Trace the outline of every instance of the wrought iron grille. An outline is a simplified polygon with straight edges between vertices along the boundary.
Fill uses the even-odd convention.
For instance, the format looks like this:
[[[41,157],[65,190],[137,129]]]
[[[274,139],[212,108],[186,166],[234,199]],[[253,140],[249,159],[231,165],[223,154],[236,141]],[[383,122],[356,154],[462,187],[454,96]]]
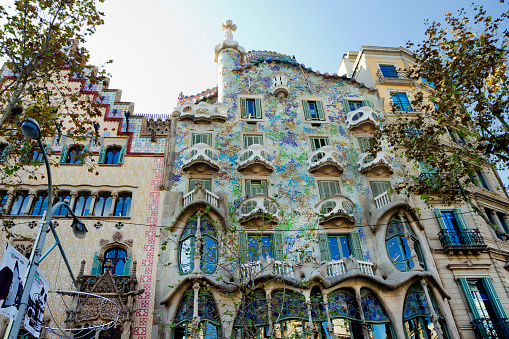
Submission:
[[[478,229],[474,229],[472,230],[441,230],[438,234],[441,245],[445,248],[451,246],[485,246],[485,242]]]
[[[482,319],[477,319],[471,322],[473,327],[476,339],[505,339],[509,338],[509,319],[505,318],[497,319],[488,319],[484,318]]]
[[[400,79],[404,79],[409,80],[408,71],[404,70],[394,70],[396,69],[390,70],[385,70],[383,71],[379,69],[377,72],[377,75],[380,81],[382,82],[385,80]]]

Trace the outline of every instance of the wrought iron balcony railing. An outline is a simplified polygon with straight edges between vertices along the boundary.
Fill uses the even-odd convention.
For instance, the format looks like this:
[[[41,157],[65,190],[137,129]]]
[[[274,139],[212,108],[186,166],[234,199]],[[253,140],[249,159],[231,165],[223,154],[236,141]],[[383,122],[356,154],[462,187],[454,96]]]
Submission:
[[[505,318],[497,319],[489,319],[483,318],[471,321],[476,339],[496,339],[509,338],[509,319]]]
[[[408,73],[408,71],[402,69],[398,70],[389,70],[391,71],[385,70],[383,71],[379,69],[377,72],[377,75],[380,81],[380,82],[396,80],[398,79],[405,80],[410,80]]]
[[[439,239],[443,248],[446,249],[450,247],[486,247],[484,240],[478,229],[452,230],[447,230],[443,229],[438,233]]]

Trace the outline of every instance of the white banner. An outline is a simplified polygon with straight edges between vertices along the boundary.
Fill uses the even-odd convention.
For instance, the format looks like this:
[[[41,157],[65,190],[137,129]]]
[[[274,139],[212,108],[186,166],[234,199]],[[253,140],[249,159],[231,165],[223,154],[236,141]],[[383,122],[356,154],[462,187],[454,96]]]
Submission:
[[[25,329],[29,332],[34,336],[38,338],[40,335],[44,311],[44,309],[46,304],[49,287],[49,282],[42,275],[37,268],[34,281],[31,290],[27,308],[26,310],[24,322]]]
[[[23,282],[28,266],[29,259],[27,259],[11,245],[7,243],[3,257],[0,266],[0,313],[6,316],[14,319],[18,311],[23,289]]]

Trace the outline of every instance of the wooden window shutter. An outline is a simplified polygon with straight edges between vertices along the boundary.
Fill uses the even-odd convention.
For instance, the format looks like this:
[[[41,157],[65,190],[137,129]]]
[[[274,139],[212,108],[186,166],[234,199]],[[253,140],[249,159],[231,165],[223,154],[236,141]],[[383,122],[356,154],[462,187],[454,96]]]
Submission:
[[[318,118],[318,120],[323,121],[325,120],[324,113],[321,101],[316,101],[316,106]]]
[[[304,114],[305,120],[311,120],[311,116],[309,108],[309,104],[308,101],[302,101],[302,103]]]
[[[126,257],[125,267],[124,265],[123,275],[130,275],[131,266],[132,262],[132,252],[129,252],[129,254],[127,258]]]
[[[246,180],[245,183],[245,194],[247,197],[251,197],[252,196],[251,191],[251,180]]]
[[[118,164],[123,164],[124,160],[125,153],[126,151],[126,146],[128,145],[124,145],[121,150],[119,156],[118,160]]]
[[[267,196],[268,196],[268,192],[267,181],[265,180],[261,180],[261,192],[259,193],[262,193],[266,195]]]
[[[240,100],[241,104],[241,118],[245,118],[244,119],[248,118],[247,105],[246,99],[245,98],[241,98]]]
[[[271,235],[271,242],[272,252],[275,260],[282,261],[284,260],[284,250],[282,234],[280,231],[277,231]]]
[[[365,137],[363,138],[358,138],[359,145],[361,153],[363,153],[367,152],[370,148],[370,139],[369,137]]]
[[[212,135],[210,134],[202,134],[202,142],[210,146],[211,148],[212,146]]]
[[[200,134],[193,134],[192,137],[192,146],[193,146],[201,142],[200,138]]]
[[[474,318],[475,319],[480,319],[480,315],[477,309],[474,299],[473,299],[471,290],[468,282],[466,278],[459,278],[460,283],[464,293],[467,299],[467,301],[469,305]]]
[[[98,163],[100,164],[104,164],[106,156],[106,148],[105,150],[104,145],[102,145],[100,150]]]
[[[377,197],[386,192],[387,192],[390,187],[391,186],[387,183],[389,182],[371,182],[370,184],[371,186],[373,197]]]
[[[447,230],[447,227],[441,213],[441,210],[437,208],[434,211],[435,215],[440,226],[442,230]]]
[[[346,113],[350,112],[350,108],[349,103],[347,99],[343,99],[342,101],[343,105],[343,109],[345,113]]]
[[[93,260],[92,265],[91,275],[97,275],[102,274],[102,265],[100,261],[98,259],[98,254],[99,253],[95,252]]]
[[[350,245],[351,252],[354,256],[356,258],[359,260],[364,260],[364,258],[361,246],[360,238],[358,233],[350,233],[348,237],[349,247]]]
[[[255,99],[255,115],[256,119],[260,119],[262,118],[261,109],[261,103],[260,99]]]
[[[490,300],[498,319],[503,319],[507,318],[507,315],[501,302],[496,291],[492,282],[491,278],[487,277],[483,277],[485,278],[482,278],[482,282]]]
[[[467,223],[461,210],[461,209],[458,208],[453,210],[453,213],[458,224],[461,229],[468,230],[469,228]]]
[[[332,260],[330,250],[329,244],[328,235],[324,233],[319,233],[318,235],[318,239],[321,256],[321,260],[324,261],[330,261]]]
[[[59,162],[62,163],[66,163],[68,154],[68,149],[67,145],[64,145],[62,149],[60,158]]]
[[[318,184],[319,188],[319,192],[321,200],[324,200],[330,197],[330,190],[328,185],[327,182],[321,181],[319,181]]]
[[[374,106],[372,101],[370,100],[363,100],[362,102],[362,106],[366,106],[371,108],[374,109]]]
[[[249,261],[248,254],[248,236],[246,233],[242,232],[240,233],[239,234],[238,242],[239,252],[239,261],[241,262],[245,262]]]

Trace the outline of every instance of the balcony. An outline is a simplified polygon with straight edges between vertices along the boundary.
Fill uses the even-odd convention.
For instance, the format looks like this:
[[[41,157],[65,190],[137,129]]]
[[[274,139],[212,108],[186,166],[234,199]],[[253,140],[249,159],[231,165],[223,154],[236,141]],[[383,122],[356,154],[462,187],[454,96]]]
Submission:
[[[485,243],[483,238],[478,229],[452,230],[447,230],[443,229],[438,234],[441,244],[445,251],[452,251],[463,252],[461,251],[475,252],[479,253],[487,247]]]
[[[213,174],[219,170],[219,152],[205,143],[198,143],[193,146],[187,150],[183,154],[183,164],[182,169],[187,172],[205,174]]]
[[[242,150],[238,153],[238,158],[236,161],[238,171],[244,174],[269,174],[273,172],[274,168],[272,164],[274,157],[264,146],[257,144],[253,144],[246,149]]]
[[[364,106],[354,111],[349,112],[347,115],[347,126],[349,130],[353,132],[370,133],[374,133],[378,129],[380,120],[377,114],[371,107]]]
[[[476,339],[496,339],[509,338],[509,319],[505,318],[499,319],[485,319],[476,319],[471,322],[474,332]]]
[[[196,123],[211,123],[215,121],[221,122],[225,122],[227,119],[227,109],[226,105],[220,102],[217,102],[213,104],[209,104],[205,102],[201,102],[197,104],[188,101],[174,109],[174,113],[180,114],[180,120],[190,120]]]
[[[344,258],[339,260],[328,262],[326,270],[328,277],[339,276],[345,274],[347,271],[347,265]],[[353,268],[357,268],[360,272],[371,276],[375,276],[373,268],[375,265],[371,262],[346,259],[353,263]]]
[[[377,73],[378,78],[381,84],[389,84],[393,85],[400,84],[406,85],[411,83],[411,79],[407,70],[403,69],[399,69],[397,70],[395,69],[391,71],[383,71],[379,69]]]
[[[357,163],[359,166],[358,170],[363,174],[374,176],[388,176],[393,174],[393,168],[390,163],[391,157],[386,151],[382,151],[377,153],[377,155],[374,159],[369,153],[362,153],[359,157]]]
[[[279,220],[279,206],[275,200],[266,196],[266,195],[259,193],[248,198],[242,201],[238,209],[239,223],[244,224],[252,222],[257,225],[276,224]]]
[[[375,205],[377,209],[380,209],[389,204],[391,201],[390,195],[388,191],[385,192],[374,198]]]
[[[336,195],[324,200],[314,206],[315,214],[319,215],[320,219],[319,223],[323,225],[327,225],[339,227],[344,226],[351,226],[355,225],[354,208],[354,204],[351,200],[346,197],[342,195]]]
[[[204,188],[201,184],[197,184],[194,190],[190,192],[183,196],[183,207],[185,208],[194,202],[203,201],[207,202],[210,205],[219,208],[219,196],[218,196]]]
[[[340,164],[341,159],[340,154],[337,150],[330,146],[324,146],[315,151],[311,152],[307,161],[308,165],[308,171],[311,173],[321,175],[334,175],[334,176],[342,174],[344,170]]]
[[[240,273],[242,278],[247,279],[252,279],[257,278],[263,275],[272,275],[282,277],[295,278],[295,272],[293,266],[288,263],[280,261],[276,261],[270,258],[267,260],[260,261],[260,260],[245,264],[240,265]]]

